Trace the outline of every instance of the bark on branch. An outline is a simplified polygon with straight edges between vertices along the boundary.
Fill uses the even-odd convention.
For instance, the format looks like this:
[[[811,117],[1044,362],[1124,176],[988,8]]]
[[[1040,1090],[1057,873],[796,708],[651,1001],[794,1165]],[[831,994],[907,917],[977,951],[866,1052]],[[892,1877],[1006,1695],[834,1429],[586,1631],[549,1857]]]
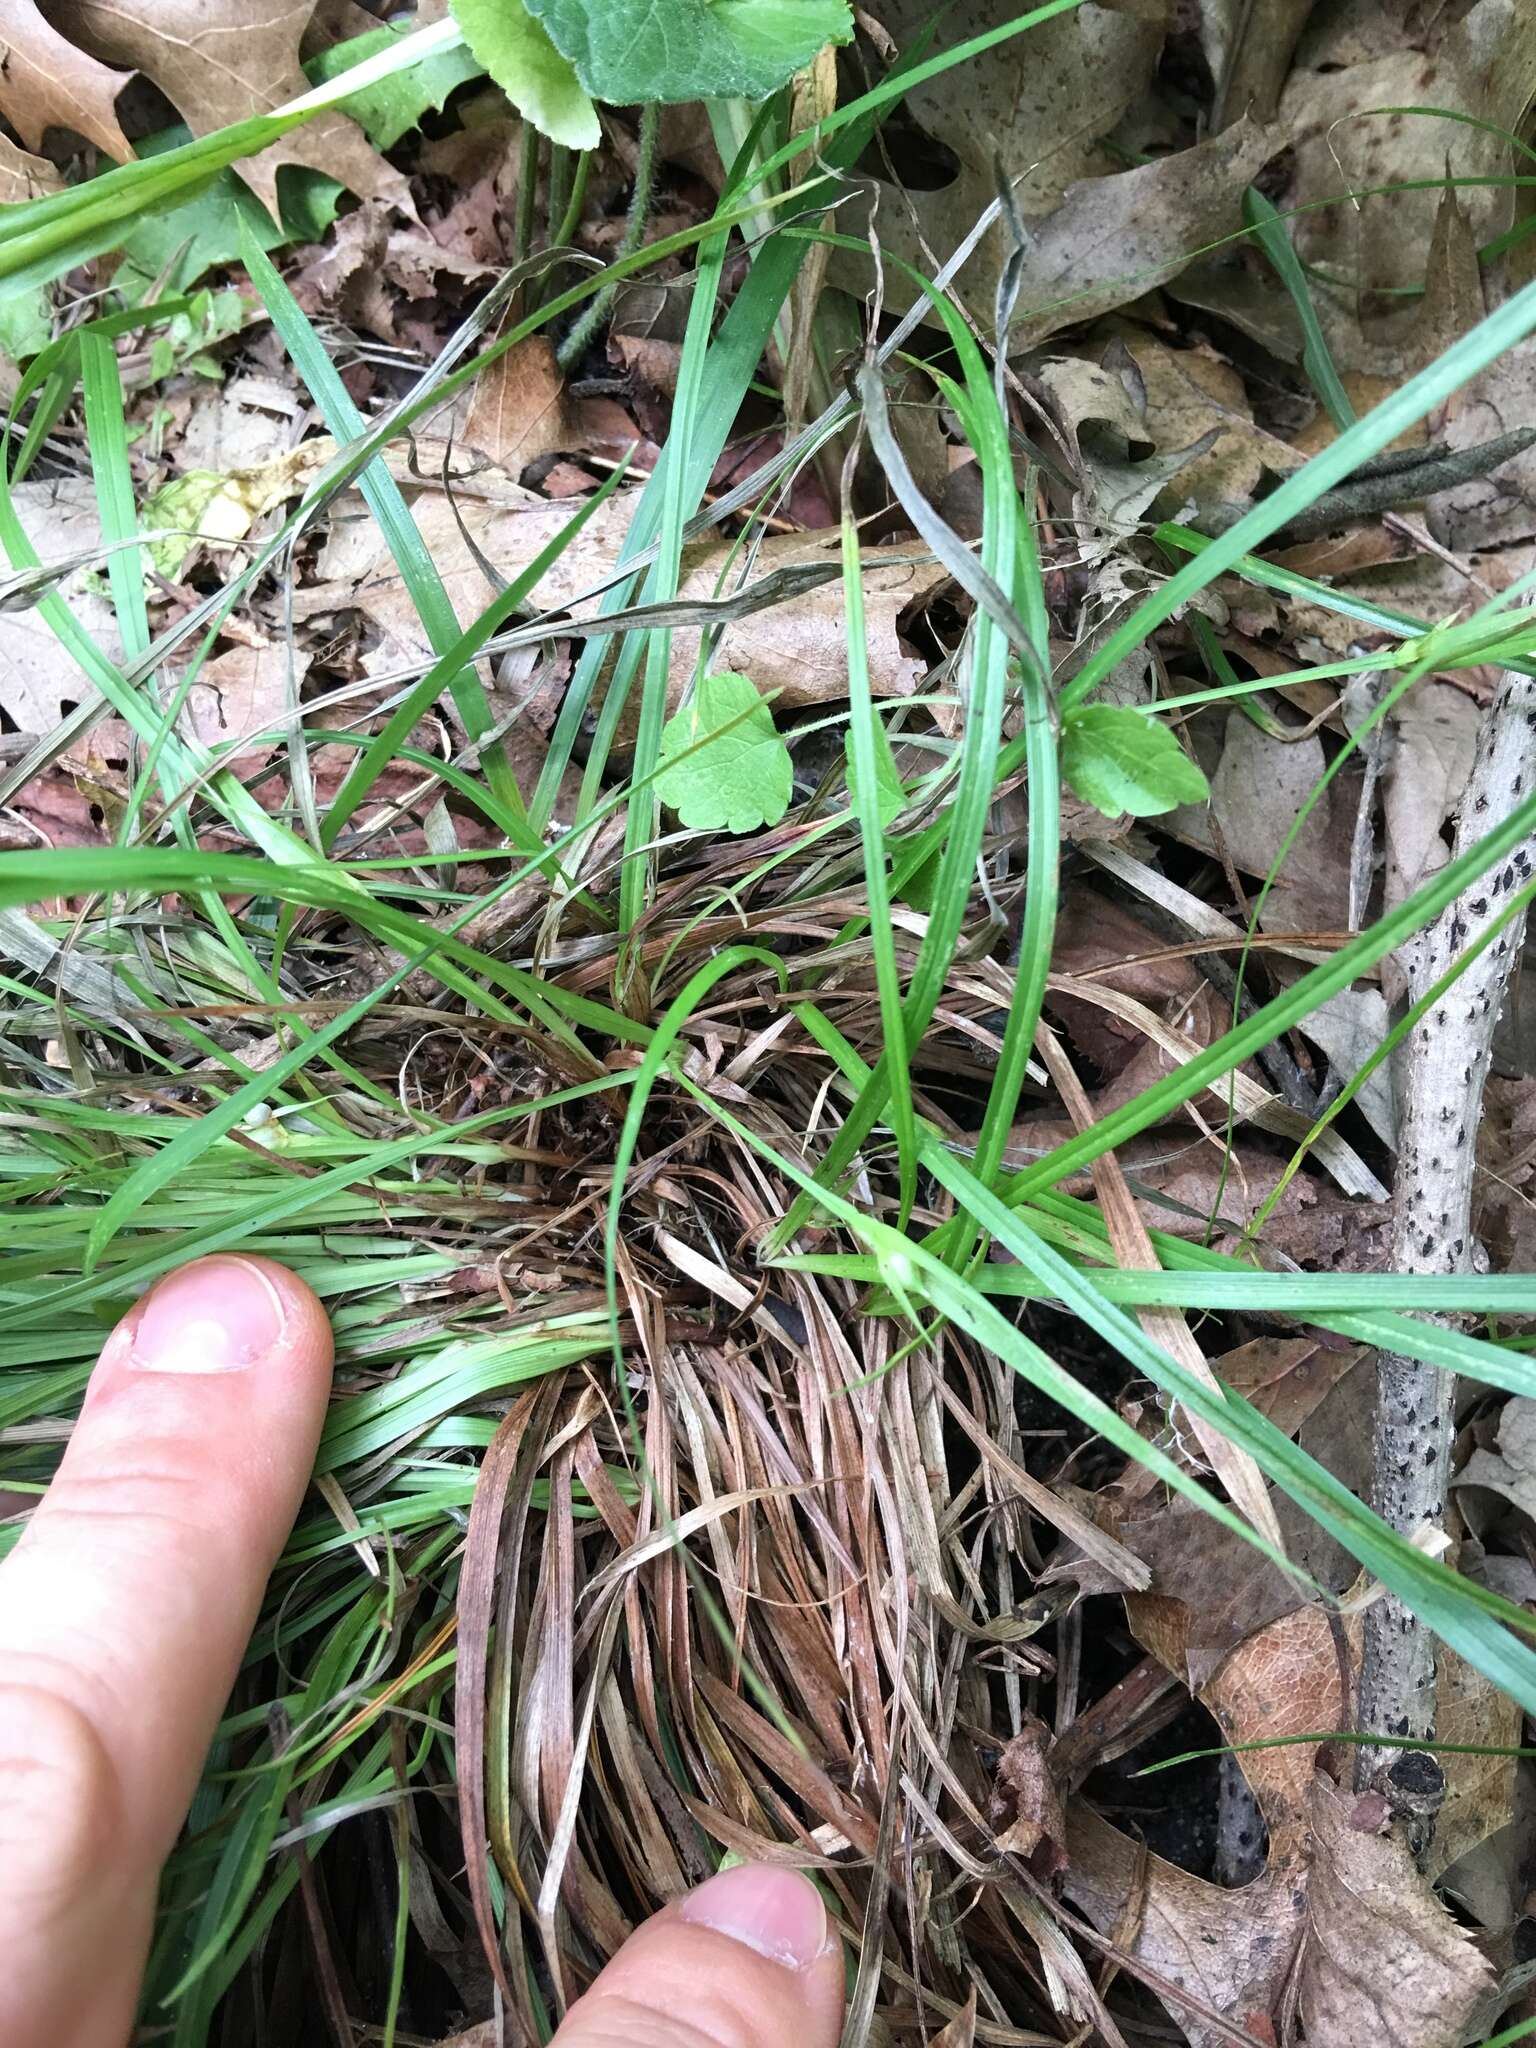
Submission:
[[[1393,1228],[1394,1270],[1439,1275],[1468,1269],[1472,1258],[1471,1210],[1477,1133],[1494,1032],[1525,928],[1523,914],[1474,960],[1414,1030],[1405,1048]],[[1393,1529],[1410,1538],[1444,1528],[1455,1393],[1454,1376],[1413,1360],[1384,1354],[1379,1359],[1373,1504]],[[1362,1732],[1428,1738],[1435,1732],[1435,1646],[1429,1629],[1389,1595],[1367,1609],[1358,1719]],[[1507,671],[1483,726],[1458,825],[1456,853],[1467,851],[1536,786],[1536,681]],[[1420,936],[1407,962],[1411,1000],[1418,1001],[1496,920],[1534,871],[1536,841],[1528,841],[1457,900]],[[1361,1778],[1380,1766],[1384,1753],[1361,1748]]]

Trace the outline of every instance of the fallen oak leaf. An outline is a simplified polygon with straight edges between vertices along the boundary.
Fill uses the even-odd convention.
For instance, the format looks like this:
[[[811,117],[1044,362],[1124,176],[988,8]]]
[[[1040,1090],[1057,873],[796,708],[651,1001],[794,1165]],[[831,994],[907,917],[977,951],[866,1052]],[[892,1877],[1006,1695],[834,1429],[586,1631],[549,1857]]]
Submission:
[[[35,0],[0,0],[0,111],[31,150],[40,148],[50,131],[63,130],[79,134],[118,163],[132,162],[134,152],[120,125],[115,102],[130,79],[70,41],[39,11]]]
[[[242,0],[77,0],[69,18],[82,46],[94,57],[141,71],[172,101],[197,137],[274,109],[308,91],[310,83],[300,63],[300,48],[314,11],[314,0],[279,0],[255,22]],[[385,199],[412,214],[408,183],[373,152],[359,127],[340,112],[331,112],[294,131],[259,156],[240,162],[239,171],[275,220],[280,219],[275,175],[282,165],[305,165],[337,180],[359,196]]]

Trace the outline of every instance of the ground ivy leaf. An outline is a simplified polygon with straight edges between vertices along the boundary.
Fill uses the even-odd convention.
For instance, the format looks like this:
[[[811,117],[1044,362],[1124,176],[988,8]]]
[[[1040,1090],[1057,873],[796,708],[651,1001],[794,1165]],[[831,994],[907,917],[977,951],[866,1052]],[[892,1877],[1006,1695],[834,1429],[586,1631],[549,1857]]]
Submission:
[[[690,703],[668,720],[663,730],[657,793],[689,829],[744,832],[775,824],[786,814],[792,794],[792,766],[788,750],[775,727],[771,710],[749,678],[729,673],[702,677]]]
[[[849,0],[529,0],[529,6],[594,98],[618,103],[683,101],[709,96],[763,99],[831,42],[847,41],[852,29]]]
[[[1065,722],[1062,741],[1062,766],[1065,777],[1078,796],[1108,816],[1151,816],[1187,803],[1205,801],[1211,792],[1203,771],[1187,755],[1174,734],[1156,718],[1130,708],[1091,704],[1072,712]]]
[[[600,142],[601,132],[595,109],[570,63],[521,0],[451,0],[452,12],[472,52],[520,112],[553,141],[572,149],[592,149]]]

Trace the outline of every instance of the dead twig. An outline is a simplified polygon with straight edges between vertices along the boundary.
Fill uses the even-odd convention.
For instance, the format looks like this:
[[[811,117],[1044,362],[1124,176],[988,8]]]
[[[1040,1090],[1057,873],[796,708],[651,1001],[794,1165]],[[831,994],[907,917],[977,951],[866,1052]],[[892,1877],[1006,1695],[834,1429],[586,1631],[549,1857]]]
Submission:
[[[1404,1049],[1393,1236],[1394,1268],[1405,1273],[1442,1274],[1467,1270],[1471,1260],[1471,1206],[1477,1133],[1493,1035],[1524,928],[1523,912],[1474,958],[1413,1031]],[[1442,1533],[1453,1435],[1454,1376],[1422,1362],[1384,1354],[1379,1364],[1374,1506],[1390,1526],[1413,1541]],[[1424,1621],[1388,1595],[1367,1611],[1360,1697],[1360,1726],[1368,1732],[1429,1738],[1435,1720],[1435,1648]],[[1536,681],[1507,671],[1483,726],[1455,837],[1458,855],[1475,846],[1489,825],[1519,803],[1536,773]],[[1536,849],[1528,841],[1493,873],[1482,877],[1420,936],[1407,961],[1410,1000],[1421,1000],[1506,911],[1510,897],[1531,876]],[[1382,1767],[1382,1752],[1360,1750],[1361,1781]]]

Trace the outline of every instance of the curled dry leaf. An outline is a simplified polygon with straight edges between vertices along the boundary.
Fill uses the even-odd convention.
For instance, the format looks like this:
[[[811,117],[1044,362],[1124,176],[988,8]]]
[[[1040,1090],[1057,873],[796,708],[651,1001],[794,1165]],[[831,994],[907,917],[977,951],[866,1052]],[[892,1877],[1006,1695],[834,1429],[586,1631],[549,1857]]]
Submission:
[[[1116,175],[1086,178],[1069,187],[1055,211],[1032,227],[1028,277],[1011,332],[1014,345],[1029,346],[1064,328],[1120,306],[1176,276],[1200,249],[1239,226],[1241,192],[1287,142],[1282,127],[1260,127],[1246,118],[1220,136]]]
[[[1331,1391],[1364,1355],[1361,1347],[1309,1337],[1259,1337],[1211,1361],[1221,1380],[1259,1409],[1284,1433],[1293,1437]]]
[[[60,188],[63,181],[51,163],[20,148],[7,137],[0,135],[0,205],[24,202]]]
[[[1453,1483],[1462,1488],[1483,1488],[1498,1494],[1532,1520],[1536,1520],[1536,1398],[1518,1397],[1508,1400],[1500,1414],[1497,1449],[1476,1448]]]
[[[1209,806],[1190,806],[1174,814],[1171,823],[1180,836],[1217,859],[1226,858],[1243,874],[1263,879],[1282,855],[1287,837],[1321,781],[1328,763],[1321,740],[1315,735],[1292,742],[1270,738],[1238,710],[1227,713],[1218,759],[1210,772],[1212,796]],[[1359,797],[1346,769],[1311,807],[1294,843],[1287,850],[1260,917],[1263,929],[1273,932],[1344,929],[1347,922],[1351,839]],[[1209,730],[1205,720],[1197,722],[1197,735]]]
[[[1038,1879],[1050,1880],[1066,1866],[1066,1827],[1059,1790],[1050,1766],[1051,1731],[1037,1716],[1025,1714],[1019,1733],[1008,1742],[998,1763],[989,1818],[994,1828],[997,1851],[1021,1857]]]
[[[19,731],[40,736],[53,730],[67,706],[92,694],[93,687],[62,653],[58,639],[34,609],[7,612],[0,635],[0,704]],[[26,481],[11,488],[19,519],[44,564],[88,556],[100,547],[101,529],[94,488],[89,477],[65,477],[45,482]],[[75,618],[114,660],[121,654],[114,607],[99,583],[82,566],[61,579],[59,586]]]
[[[1481,707],[1464,689],[1424,677],[1401,698],[1393,713],[1394,742],[1390,753],[1384,791],[1386,858],[1384,909],[1395,907],[1445,864],[1450,855],[1442,829],[1456,811],[1470,774],[1482,719]]]
[[[499,357],[473,384],[455,439],[512,475],[551,453],[576,450],[617,458],[635,443],[636,429],[626,413],[610,399],[572,399],[557,363],[549,336],[535,333]]]

